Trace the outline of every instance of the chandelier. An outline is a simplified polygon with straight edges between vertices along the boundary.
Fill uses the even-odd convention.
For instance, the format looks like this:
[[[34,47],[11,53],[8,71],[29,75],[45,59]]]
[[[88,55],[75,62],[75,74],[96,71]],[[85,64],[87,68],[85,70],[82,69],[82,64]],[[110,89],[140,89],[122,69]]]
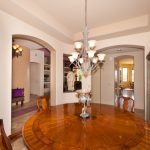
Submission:
[[[17,56],[15,57],[22,56],[23,48],[19,45],[17,44],[13,44],[12,47],[12,56],[14,57]]]
[[[87,18],[87,0],[85,0],[85,27],[83,33],[84,40],[82,44],[82,42],[76,42],[74,43],[75,49],[76,51],[72,53],[72,55],[68,57],[71,63],[75,65],[79,70],[80,68],[82,72],[85,77],[87,77],[92,71],[96,70],[99,66],[99,65],[103,64],[105,56],[105,54],[101,53],[97,54],[96,56],[95,52],[96,53],[95,47],[96,49],[96,41],[94,40],[89,40],[88,42],[88,35]]]

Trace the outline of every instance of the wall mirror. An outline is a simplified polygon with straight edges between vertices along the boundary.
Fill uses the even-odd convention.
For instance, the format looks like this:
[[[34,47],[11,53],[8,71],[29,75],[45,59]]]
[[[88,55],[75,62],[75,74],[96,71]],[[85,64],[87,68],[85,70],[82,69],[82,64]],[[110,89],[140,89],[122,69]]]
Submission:
[[[81,70],[76,68],[74,64],[71,64],[68,58],[68,56],[71,56],[68,54],[63,54],[63,92],[75,92],[76,90],[80,90],[82,87],[82,74]]]

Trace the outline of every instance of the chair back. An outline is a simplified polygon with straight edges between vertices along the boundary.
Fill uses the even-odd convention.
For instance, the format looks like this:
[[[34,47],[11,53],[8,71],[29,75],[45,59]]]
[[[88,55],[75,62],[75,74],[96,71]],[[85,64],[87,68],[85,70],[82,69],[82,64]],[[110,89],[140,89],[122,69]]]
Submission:
[[[122,96],[118,98],[118,107],[124,110],[125,111],[134,112],[134,100],[130,97],[126,97]]]
[[[47,101],[45,96],[42,96],[38,97],[38,98],[36,102],[37,110],[39,111],[43,110],[47,110],[48,108]]]
[[[7,136],[4,129],[3,121],[4,120],[0,119],[0,130],[1,142],[0,143],[1,143],[0,147],[1,145],[0,149],[5,150],[12,150],[12,148],[10,140]]]

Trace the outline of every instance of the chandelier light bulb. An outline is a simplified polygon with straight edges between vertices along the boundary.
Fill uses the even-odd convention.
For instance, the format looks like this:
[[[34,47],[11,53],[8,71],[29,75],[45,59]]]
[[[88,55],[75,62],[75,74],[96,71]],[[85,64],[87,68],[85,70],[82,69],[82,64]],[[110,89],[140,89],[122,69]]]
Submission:
[[[18,48],[21,53],[23,49],[20,47]]]
[[[71,63],[75,62],[74,61],[74,60],[73,56],[70,56],[68,57]]]
[[[15,57],[22,56],[23,49],[19,44],[15,44],[13,40],[12,47],[12,56]]]
[[[20,45],[16,44],[16,48],[19,48],[19,46]]]
[[[89,58],[93,58],[94,57],[95,51],[91,50],[89,50],[88,52],[87,50],[88,56]]]
[[[84,59],[83,58],[79,58],[79,62],[82,64],[84,61]]]
[[[13,45],[13,49],[17,49],[16,45]]]
[[[81,49],[83,44],[82,42],[75,42],[74,45],[75,45],[75,49]]]
[[[79,53],[78,52],[74,52],[73,51],[72,56],[74,59],[75,61],[78,57]]]
[[[92,60],[93,63],[96,64],[98,60],[97,56],[96,58],[95,56]]]
[[[19,50],[17,48],[16,53],[19,53]]]
[[[98,56],[98,57],[101,62],[103,61],[106,55],[107,54],[103,54],[101,53],[96,55]]]
[[[96,41],[94,40],[90,40],[89,42],[88,40],[89,47],[90,49],[94,49],[96,45]]]

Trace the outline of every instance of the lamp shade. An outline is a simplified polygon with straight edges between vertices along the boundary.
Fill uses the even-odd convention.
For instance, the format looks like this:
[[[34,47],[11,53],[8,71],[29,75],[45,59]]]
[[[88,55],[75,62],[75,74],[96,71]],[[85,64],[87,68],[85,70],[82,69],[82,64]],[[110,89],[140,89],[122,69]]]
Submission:
[[[102,61],[104,60],[106,54],[99,53],[101,54],[97,54],[99,60]]]
[[[87,50],[88,56],[90,58],[94,57],[95,51],[93,50],[89,50],[88,52]]]
[[[24,50],[20,47],[18,48],[21,53],[22,51]]]
[[[82,64],[84,60],[82,59],[84,58],[79,58],[79,62]]]
[[[88,41],[88,42],[90,50],[91,49],[95,48],[96,44],[96,41],[95,40],[92,40]]]
[[[68,57],[71,63],[75,62],[74,61],[74,60],[73,56],[70,56]]]
[[[75,49],[81,49],[83,44],[82,42],[76,42],[74,43]]]
[[[73,52],[72,55],[72,57],[76,60],[78,57],[79,53],[77,52]]]
[[[96,58],[95,56],[92,60],[93,63],[96,64],[98,60],[97,56]]]

